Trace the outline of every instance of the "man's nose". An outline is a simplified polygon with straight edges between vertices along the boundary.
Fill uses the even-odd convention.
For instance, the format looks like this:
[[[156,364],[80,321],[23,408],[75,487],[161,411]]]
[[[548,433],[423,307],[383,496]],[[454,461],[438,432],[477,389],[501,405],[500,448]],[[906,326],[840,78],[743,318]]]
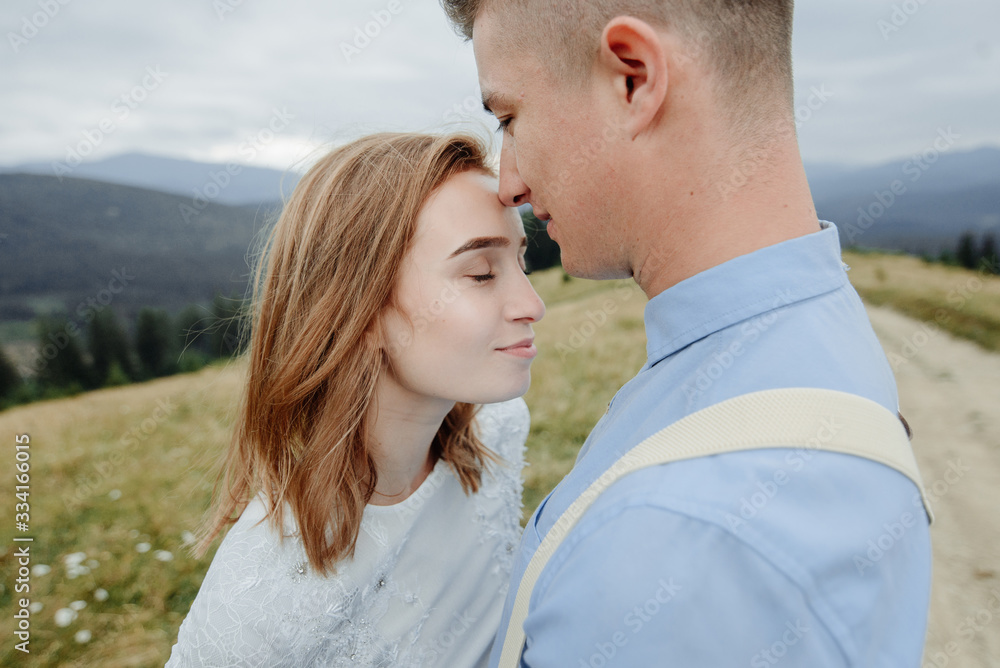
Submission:
[[[508,135],[504,134],[502,144],[500,160],[499,189],[499,197],[505,206],[512,207],[530,203],[530,189],[522,180],[518,170],[516,153],[513,140]]]

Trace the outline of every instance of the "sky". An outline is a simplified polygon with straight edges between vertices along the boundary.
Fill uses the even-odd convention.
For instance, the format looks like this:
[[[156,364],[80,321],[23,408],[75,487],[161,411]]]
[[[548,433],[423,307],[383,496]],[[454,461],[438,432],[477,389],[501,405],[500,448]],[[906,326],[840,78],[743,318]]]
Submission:
[[[0,166],[53,161],[95,161],[129,151],[211,162],[234,162],[281,169],[302,168],[324,149],[370,132],[392,130],[428,131],[460,125],[490,134],[496,123],[482,111],[472,47],[453,32],[436,0],[172,0],[163,4],[117,0],[3,0],[0,13]],[[991,0],[797,0],[793,49],[801,153],[806,163],[875,164],[908,157],[930,147],[942,129],[957,137],[953,151],[1000,145],[1000,2]]]

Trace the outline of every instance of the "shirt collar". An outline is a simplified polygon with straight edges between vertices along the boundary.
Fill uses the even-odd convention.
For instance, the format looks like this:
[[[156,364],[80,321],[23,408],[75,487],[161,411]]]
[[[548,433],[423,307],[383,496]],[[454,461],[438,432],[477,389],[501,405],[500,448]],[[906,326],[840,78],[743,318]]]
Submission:
[[[685,279],[654,297],[645,305],[644,318],[647,340],[647,368],[696,341],[729,326],[779,307],[804,300],[836,289],[848,282],[846,271],[850,268],[842,262],[837,226],[827,221],[820,221],[820,231],[784,241],[735,258]]]

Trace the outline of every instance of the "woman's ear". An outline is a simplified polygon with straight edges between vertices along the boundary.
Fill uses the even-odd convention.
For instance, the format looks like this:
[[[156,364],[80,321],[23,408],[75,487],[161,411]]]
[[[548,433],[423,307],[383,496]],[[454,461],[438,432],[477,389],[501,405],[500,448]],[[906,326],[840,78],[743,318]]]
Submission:
[[[599,57],[599,65],[612,85],[615,99],[624,114],[623,123],[631,139],[647,129],[654,121],[666,98],[668,82],[667,53],[660,36],[649,24],[631,16],[620,16],[609,21],[602,32]]]

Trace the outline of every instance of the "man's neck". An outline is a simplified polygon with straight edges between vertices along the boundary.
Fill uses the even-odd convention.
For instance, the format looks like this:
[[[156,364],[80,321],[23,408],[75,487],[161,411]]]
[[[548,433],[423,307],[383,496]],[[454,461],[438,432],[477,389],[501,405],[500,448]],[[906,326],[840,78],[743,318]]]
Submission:
[[[770,147],[756,152],[749,158],[738,159],[719,151],[720,158],[714,166],[704,170],[701,180],[694,176],[682,176],[668,184],[675,192],[666,193],[662,199],[651,198],[649,210],[638,211],[632,220],[635,238],[644,241],[634,246],[633,277],[650,299],[689,277],[734,258],[783,241],[819,231],[819,223],[796,142],[793,137],[775,140]],[[677,189],[688,194],[678,206]]]

